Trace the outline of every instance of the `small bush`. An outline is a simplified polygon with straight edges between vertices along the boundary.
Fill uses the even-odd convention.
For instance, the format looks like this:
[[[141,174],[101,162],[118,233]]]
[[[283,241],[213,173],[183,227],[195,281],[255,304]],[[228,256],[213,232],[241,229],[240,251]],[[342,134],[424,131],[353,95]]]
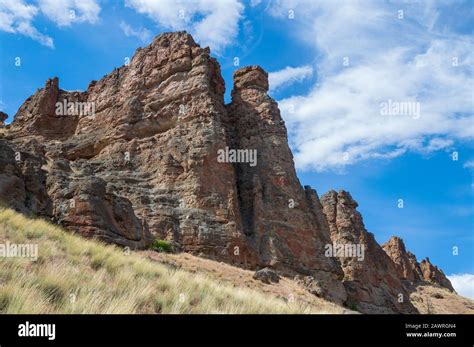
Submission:
[[[165,240],[155,240],[152,245],[152,249],[158,252],[164,252],[169,253],[173,252],[173,248],[170,242]]]
[[[7,209],[9,207],[7,203],[4,201],[0,199],[0,209]]]
[[[347,304],[347,307],[353,311],[358,311],[358,308],[356,303],[355,302],[351,302]]]

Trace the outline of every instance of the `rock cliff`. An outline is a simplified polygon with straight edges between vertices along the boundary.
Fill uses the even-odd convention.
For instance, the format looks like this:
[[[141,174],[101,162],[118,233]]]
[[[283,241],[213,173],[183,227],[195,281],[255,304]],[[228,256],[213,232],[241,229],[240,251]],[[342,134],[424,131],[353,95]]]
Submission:
[[[392,239],[383,249],[365,229],[361,216],[356,210],[357,204],[348,193],[331,191],[320,198],[310,186],[302,187],[297,177],[287,137],[287,131],[276,102],[268,94],[268,75],[257,65],[235,71],[231,104],[224,104],[225,87],[218,62],[210,56],[209,48],[201,48],[186,32],[162,33],[147,47],[138,49],[129,63],[115,70],[98,81],[92,81],[85,92],[69,92],[61,89],[58,78],[50,79],[21,105],[12,123],[0,137],[0,199],[20,212],[46,217],[79,234],[133,248],[146,248],[156,239],[170,240],[177,250],[255,270],[268,267],[282,275],[310,285],[314,293],[340,304],[356,305],[361,312],[415,312],[403,283],[405,279],[431,282],[448,288],[450,284],[442,272],[427,261],[418,264],[412,254],[406,252],[402,243]],[[336,244],[359,247],[360,254],[328,253]]]
[[[450,281],[445,275],[442,270],[430,262],[429,258],[423,259],[420,264],[416,259],[416,257],[413,253],[406,251],[406,250],[403,240],[394,236],[386,243],[382,245],[382,247],[395,264],[397,269],[398,277],[402,279],[410,281],[411,283],[426,282],[445,288],[452,292],[455,292]]]
[[[381,313],[393,313],[398,312],[411,313],[415,311],[409,300],[409,294],[403,285],[395,264],[376,241],[373,234],[368,232],[365,228],[361,214],[356,209],[358,205],[349,193],[344,191],[337,192],[330,191],[321,197],[321,203],[329,225],[333,247],[339,247],[344,250],[338,257],[345,274],[343,283],[347,291],[349,302],[364,312]],[[346,254],[354,249],[360,251],[355,254]]]

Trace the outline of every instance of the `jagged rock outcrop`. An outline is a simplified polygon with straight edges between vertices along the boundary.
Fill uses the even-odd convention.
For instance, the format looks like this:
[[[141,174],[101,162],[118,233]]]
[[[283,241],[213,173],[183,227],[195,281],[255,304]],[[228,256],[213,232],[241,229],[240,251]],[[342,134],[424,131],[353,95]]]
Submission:
[[[19,146],[0,138],[0,200],[20,212],[37,214],[47,216],[51,216],[51,201],[48,196],[47,190],[45,184],[47,178],[47,174],[42,168],[46,160],[38,142],[34,139]]]
[[[228,106],[229,118],[228,131],[232,148],[256,150],[259,165],[253,166],[246,162],[235,164],[237,180],[236,184],[243,230],[263,266],[269,266],[289,275],[304,273],[321,278],[323,284],[334,283],[324,288],[326,294],[340,301],[345,301],[345,292],[338,282],[343,274],[335,260],[324,256],[324,245],[330,242],[328,225],[318,218],[323,211],[317,200],[316,192],[308,187],[303,188],[297,178],[292,154],[288,146],[287,131],[276,102],[268,96],[268,75],[259,67],[251,66],[235,71],[234,76],[234,88],[232,92],[232,102]]]
[[[21,106],[9,130],[8,141],[15,151],[26,152],[27,143],[37,142],[38,156],[33,159],[23,157],[20,164],[10,163],[10,169],[1,169],[18,187],[13,194],[3,189],[3,195],[16,196],[14,207],[50,217],[70,230],[133,248],[147,247],[154,237],[173,241],[180,250],[232,263],[252,269],[270,267],[289,277],[301,273],[318,277],[326,297],[340,303],[345,301],[345,291],[340,281],[344,275],[336,260],[323,256],[323,245],[330,241],[327,225],[320,225],[322,212],[314,191],[301,187],[296,174],[284,124],[275,101],[268,96],[268,76],[260,67],[249,67],[236,71],[234,78],[233,102],[227,107],[224,103],[224,84],[217,61],[209,56],[209,48],[202,48],[185,32],[161,34],[147,47],[138,50],[128,65],[121,67],[98,81],[92,81],[85,92],[68,92],[60,89],[58,78],[51,79]],[[32,207],[27,206],[20,167],[34,163],[33,173],[40,177],[41,202]],[[218,157],[226,150],[256,154],[254,163]],[[5,160],[12,161],[12,153]]]
[[[430,263],[429,258],[423,259],[420,264],[417,262],[416,257],[413,253],[406,251],[406,250],[403,240],[397,237],[391,237],[389,241],[381,246],[396,265],[399,277],[407,280],[411,282],[417,282],[424,281],[439,286],[443,287],[453,292],[455,291],[451,283],[442,271],[442,270]]]
[[[403,253],[399,244],[388,247],[387,253],[377,244],[372,234],[366,231],[355,202],[348,193],[331,191],[319,199],[318,194],[308,186],[302,187],[297,177],[292,154],[288,145],[287,131],[276,102],[268,95],[268,74],[256,65],[235,71],[231,104],[224,104],[225,87],[218,62],[210,56],[209,48],[202,48],[185,32],[160,34],[149,46],[137,50],[130,63],[115,70],[98,81],[92,81],[84,92],[61,90],[58,78],[50,79],[21,105],[7,131],[0,133],[0,199],[20,212],[47,217],[76,233],[133,248],[147,248],[157,238],[171,241],[175,249],[254,270],[266,268],[265,273],[275,273],[294,279],[312,293],[340,304],[356,305],[361,312],[414,312],[402,281],[422,275],[425,280],[445,286],[442,271],[423,261],[417,274],[409,253]],[[364,258],[328,255],[326,250],[335,243],[343,245],[365,245]]]
[[[21,106],[10,129],[10,138],[20,149],[33,138],[38,138],[47,164],[41,168],[48,173],[48,180],[44,184],[49,194],[52,206],[52,216],[66,226],[132,247],[145,246],[151,242],[148,233],[160,238],[177,239],[185,250],[227,257],[229,244],[239,245],[239,225],[227,215],[238,215],[233,187],[235,176],[232,164],[216,162],[217,149],[224,148],[227,143],[221,119],[225,111],[223,100],[224,85],[217,62],[209,56],[209,50],[197,46],[187,33],[169,33],[158,36],[149,47],[138,50],[128,66],[121,67],[97,82],[93,81],[85,92],[67,92],[59,89],[58,78],[50,80]],[[114,219],[113,227],[106,228],[112,215],[119,210],[126,214],[121,221]],[[106,206],[97,205],[100,199],[108,201]],[[64,104],[63,112],[58,114],[57,107]],[[246,254],[243,245],[240,254]],[[91,214],[86,219],[84,212]],[[98,179],[92,184],[89,180]]]
[[[434,265],[430,263],[429,257],[421,261],[420,265],[423,275],[423,280],[430,283],[443,287],[451,291],[451,292],[455,292],[454,288],[449,280],[445,275],[441,269]]]
[[[366,231],[361,215],[356,209],[358,205],[347,191],[330,191],[321,197],[321,203],[329,224],[333,250],[341,250],[337,253],[333,251],[331,255],[337,257],[344,271],[344,284],[347,291],[349,305],[355,305],[361,312],[374,313],[393,313],[397,312],[412,313],[416,311],[409,301],[409,294],[404,287],[398,275],[397,269],[392,261],[376,241],[373,234]]]
[[[389,241],[381,246],[387,254],[397,266],[397,273],[400,278],[409,280],[410,281],[417,281],[422,279],[423,277],[422,271],[419,263],[418,263],[414,254],[406,250],[403,240],[397,237],[391,237]]]
[[[8,120],[8,115],[5,113],[0,111],[0,127],[3,127],[5,124],[4,123],[7,118]]]

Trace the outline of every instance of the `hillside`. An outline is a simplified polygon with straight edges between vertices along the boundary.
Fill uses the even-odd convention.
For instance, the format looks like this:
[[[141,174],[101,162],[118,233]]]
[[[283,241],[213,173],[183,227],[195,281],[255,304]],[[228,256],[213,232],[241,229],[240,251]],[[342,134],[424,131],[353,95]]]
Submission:
[[[198,271],[192,272],[149,259],[134,252],[128,255],[120,248],[73,235],[43,220],[28,219],[12,210],[0,208],[0,244],[38,244],[38,257],[36,261],[26,258],[0,257],[0,313],[204,313],[341,313],[347,310],[314,297],[313,303],[298,301],[290,302],[271,293],[265,293],[223,282]]]
[[[288,132],[277,103],[269,94],[268,73],[260,66],[241,67],[234,71],[230,103],[224,102],[225,85],[217,59],[211,56],[209,47],[201,47],[187,32],[160,33],[147,47],[137,49],[129,63],[90,83],[85,91],[61,90],[58,76],[51,78],[19,107],[12,123],[0,128],[0,198],[9,208],[32,218],[41,217],[76,235],[146,253],[149,260],[142,259],[132,266],[112,248],[100,248],[88,243],[87,252],[78,252],[80,241],[49,246],[50,237],[30,228],[23,232],[45,239],[41,261],[52,266],[38,267],[36,263],[27,264],[33,271],[25,275],[24,281],[33,276],[39,281],[52,277],[54,296],[62,303],[76,288],[68,264],[85,264],[84,274],[92,267],[99,283],[116,282],[124,297],[139,295],[133,284],[122,286],[123,276],[136,277],[135,267],[160,258],[146,252],[155,241],[169,242],[177,253],[175,260],[187,271],[204,272],[215,281],[221,280],[212,273],[223,274],[228,285],[239,285],[274,296],[295,297],[296,286],[306,291],[299,298],[312,310],[319,312],[351,308],[363,313],[393,313],[414,314],[427,311],[410,297],[421,286],[431,286],[434,292],[443,287],[452,294],[443,297],[458,298],[451,283],[442,270],[426,258],[419,262],[399,238],[393,237],[384,245],[378,244],[373,233],[367,229],[355,199],[345,190],[331,190],[320,196],[315,189],[300,183],[288,141]],[[193,312],[220,310],[218,302],[212,301],[197,309],[201,299],[186,294],[187,286],[177,290],[174,281],[185,282],[183,274],[173,278],[164,295],[189,297]],[[281,283],[263,286],[252,279],[254,273],[258,276],[281,276]],[[138,312],[150,305],[147,297],[131,299],[131,307],[122,309]],[[162,312],[180,312],[175,303],[166,301],[151,309]],[[158,292],[156,281],[148,281],[145,272],[142,285],[153,293]],[[470,311],[469,301],[453,307],[452,313]],[[261,312],[250,301],[241,308],[243,312]],[[54,278],[65,268],[65,280]],[[55,241],[72,240],[63,235]],[[44,287],[29,283],[37,291]]]

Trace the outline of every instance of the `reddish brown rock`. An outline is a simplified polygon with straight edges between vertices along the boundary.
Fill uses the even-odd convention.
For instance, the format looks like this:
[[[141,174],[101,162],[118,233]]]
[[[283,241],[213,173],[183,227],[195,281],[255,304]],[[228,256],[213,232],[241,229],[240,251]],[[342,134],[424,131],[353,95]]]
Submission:
[[[400,278],[408,280],[417,284],[417,282],[423,281],[443,287],[453,292],[455,291],[450,281],[439,268],[431,264],[428,258],[425,259],[418,263],[414,254],[405,250],[404,241],[397,237],[391,237],[389,241],[382,246],[385,251],[397,266],[397,271]]]
[[[291,278],[297,278],[309,291],[339,303],[345,302],[349,291],[349,299],[365,312],[412,312],[408,302],[398,303],[400,293],[406,299],[395,265],[365,229],[355,203],[348,193],[331,192],[320,200],[315,190],[301,185],[297,177],[287,137],[287,131],[276,102],[268,96],[268,74],[256,65],[235,71],[231,104],[224,105],[225,88],[218,62],[210,56],[209,48],[202,48],[185,32],[160,34],[148,47],[138,49],[128,65],[118,68],[98,81],[92,81],[85,92],[69,92],[61,89],[57,78],[50,79],[21,106],[8,130],[0,140],[0,198],[17,210],[50,218],[73,232],[134,248],[147,248],[155,238],[171,240],[176,249],[255,270],[263,268]],[[365,262],[327,256],[325,247],[336,241],[346,244],[358,242],[367,246]],[[440,280],[439,274],[428,266],[427,277]]]
[[[58,78],[51,79],[19,108],[8,137],[19,150],[26,150],[27,144],[35,140],[41,153],[35,171],[42,178],[40,187],[47,192],[48,211],[34,211],[51,217],[70,230],[111,242],[132,247],[146,247],[154,237],[172,241],[180,250],[254,269],[270,267],[284,275],[293,276],[300,273],[318,278],[322,290],[329,299],[342,303],[345,299],[345,292],[340,280],[344,274],[336,260],[324,256],[323,247],[329,240],[329,231],[315,192],[309,188],[303,189],[297,178],[291,153],[287,143],[287,132],[275,101],[268,96],[268,75],[259,66],[236,70],[232,103],[226,107],[224,103],[224,84],[218,63],[185,32],[160,34],[148,47],[138,50],[128,65],[115,70],[99,81],[93,81],[85,92],[68,92],[60,89]],[[218,160],[222,151],[246,149],[257,152],[255,164]],[[12,173],[4,182],[18,188],[5,195],[20,196],[19,203],[24,208],[22,177]],[[70,105],[92,105],[93,114],[66,112]],[[25,159],[19,166],[31,162]]]
[[[355,306],[359,311],[367,313],[394,313],[398,312],[411,313],[417,312],[409,301],[409,294],[404,287],[398,275],[396,266],[376,241],[373,234],[366,231],[361,215],[356,209],[358,205],[352,198],[350,194],[344,191],[337,192],[330,191],[321,197],[323,210],[328,220],[333,246],[344,246],[344,251],[336,254],[344,271],[344,282],[347,292],[349,306]]]
[[[268,266],[292,277],[298,273],[311,275],[320,279],[325,296],[339,302],[345,301],[345,292],[339,281],[344,276],[336,260],[324,256],[324,245],[330,242],[327,222],[321,218],[322,210],[315,191],[308,187],[304,189],[297,178],[292,155],[288,145],[287,131],[276,102],[268,96],[268,75],[261,67],[252,66],[237,70],[234,74],[234,85],[231,104],[227,107],[229,115],[228,130],[231,148],[257,152],[257,164],[246,163],[235,163],[235,170],[237,178],[236,185],[243,231],[252,249],[258,256],[260,266]]]
[[[27,99],[19,109],[15,116],[10,128],[11,135],[17,138],[26,136],[39,135],[47,137],[49,139],[65,139],[73,135],[76,129],[79,116],[73,115],[65,115],[66,112],[60,113],[57,112],[57,104],[64,104],[65,100],[72,102],[85,102],[88,93],[80,92],[67,92],[59,89],[59,79],[56,77],[46,81],[44,88],[37,90],[35,94]]]
[[[422,280],[423,276],[421,271],[420,264],[418,263],[414,254],[406,251],[404,243],[400,238],[394,236],[390,238],[388,242],[382,245],[382,247],[387,254],[397,266],[397,273],[400,278],[408,280],[412,282]]]
[[[445,275],[441,269],[434,265],[430,263],[429,257],[422,260],[420,264],[421,270],[423,274],[423,280],[430,283],[443,287],[451,291],[451,292],[455,292],[454,288],[449,280]]]
[[[226,140],[221,118],[226,111],[223,102],[223,82],[218,65],[209,55],[209,50],[200,48],[187,33],[171,33],[158,36],[149,47],[138,50],[128,66],[121,67],[97,82],[92,82],[86,92],[66,92],[61,90],[57,79],[49,80],[44,88],[38,91],[21,106],[12,125],[9,138],[20,148],[34,138],[38,138],[47,159],[42,169],[48,173],[47,188],[50,196],[54,218],[87,234],[96,234],[105,239],[123,239],[120,243],[132,246],[148,244],[147,229],[156,237],[177,240],[186,250],[228,259],[237,245],[241,245],[238,262],[245,260],[245,242],[239,241],[239,227],[233,215],[237,215],[234,186],[235,176],[232,164],[222,165],[216,161],[217,149],[225,147]],[[58,115],[56,109],[65,101],[69,103],[88,103],[94,106],[94,114],[72,115]],[[116,226],[117,218],[111,211],[116,204],[114,196],[128,200],[131,205],[125,209],[130,217],[122,216],[130,222]],[[104,183],[100,191],[82,190],[81,185],[87,186],[91,178],[101,179]],[[71,207],[70,199],[86,202],[86,206],[77,203]],[[106,206],[98,205],[97,199],[108,200]],[[83,211],[92,215],[84,222]],[[213,177],[212,172],[219,172],[218,177]],[[110,193],[102,194],[103,189]]]
[[[6,140],[0,139],[0,200],[16,210],[23,213],[27,214],[51,216],[51,200],[49,199],[45,183],[47,178],[47,174],[42,168],[46,161],[40,145],[37,141],[33,139],[22,146],[17,146],[11,142]]]

